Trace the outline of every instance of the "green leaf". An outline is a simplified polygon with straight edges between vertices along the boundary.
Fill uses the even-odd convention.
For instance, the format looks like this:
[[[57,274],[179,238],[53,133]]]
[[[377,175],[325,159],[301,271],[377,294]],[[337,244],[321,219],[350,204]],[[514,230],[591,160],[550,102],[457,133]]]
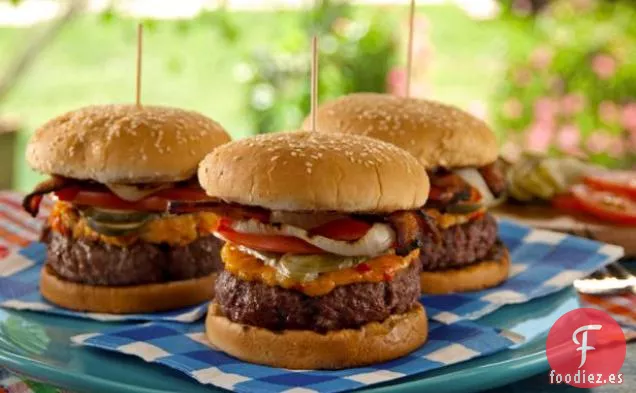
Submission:
[[[99,15],[100,21],[106,24],[112,23],[115,18],[115,14],[113,9],[112,8],[108,8]]]

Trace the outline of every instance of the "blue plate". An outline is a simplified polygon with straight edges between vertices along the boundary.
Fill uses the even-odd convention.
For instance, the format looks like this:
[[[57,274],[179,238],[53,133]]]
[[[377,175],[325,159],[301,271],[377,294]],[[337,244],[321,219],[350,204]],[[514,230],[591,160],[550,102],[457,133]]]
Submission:
[[[70,344],[70,337],[79,334],[98,331],[118,325],[113,323],[106,323],[35,313],[0,309],[0,364],[29,377],[75,391],[157,393],[181,391],[208,393],[224,391],[208,385],[201,385],[177,372],[159,365],[146,363],[135,357],[101,351]],[[526,337],[527,341],[520,346],[495,354],[430,372],[361,390],[370,393],[419,393],[423,391],[434,391],[438,393],[475,392],[512,383],[549,369],[545,354],[545,338],[550,327],[561,315],[580,306],[576,293],[570,288],[555,294],[520,305],[507,306],[480,320],[481,323],[510,330]]]

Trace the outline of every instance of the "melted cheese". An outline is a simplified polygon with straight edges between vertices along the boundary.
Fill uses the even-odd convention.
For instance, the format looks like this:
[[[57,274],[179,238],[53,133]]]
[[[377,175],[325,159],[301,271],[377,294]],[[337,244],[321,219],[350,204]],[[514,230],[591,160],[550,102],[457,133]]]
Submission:
[[[155,219],[149,222],[136,233],[132,235],[120,236],[108,236],[97,233],[89,227],[87,221],[69,203],[57,202],[54,206],[49,218],[49,222],[53,230],[78,238],[84,238],[120,246],[129,245],[139,240],[156,244],[163,243],[176,246],[187,245],[201,236],[210,235],[217,224],[218,217],[212,213],[201,213],[173,216],[166,216]]]
[[[435,209],[426,209],[426,213],[435,220],[439,228],[446,229],[450,227],[463,224],[482,216],[486,213],[486,208],[482,208],[470,214],[457,214],[441,213]]]
[[[245,281],[259,281],[270,286],[278,286],[288,289],[295,289],[309,296],[320,296],[329,293],[337,286],[365,282],[375,283],[385,281],[390,281],[397,272],[409,266],[419,255],[419,250],[415,250],[405,257],[389,254],[373,258],[355,267],[321,274],[315,279],[311,281],[300,281],[279,275],[276,269],[266,265],[254,256],[242,252],[234,245],[226,243],[221,252],[221,257],[225,264],[225,270]]]

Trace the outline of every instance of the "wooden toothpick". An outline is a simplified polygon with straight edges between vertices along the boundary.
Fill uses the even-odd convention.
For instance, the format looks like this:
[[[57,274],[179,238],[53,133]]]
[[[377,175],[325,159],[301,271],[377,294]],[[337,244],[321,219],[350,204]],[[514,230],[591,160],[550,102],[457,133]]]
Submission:
[[[311,87],[310,98],[311,105],[310,109],[311,123],[311,131],[316,131],[317,123],[316,118],[317,114],[318,92],[318,38],[315,34],[312,38],[311,59]]]
[[[142,23],[139,23],[137,29],[137,43],[136,66],[136,89],[135,93],[136,97],[136,104],[139,108],[141,105],[141,90],[142,68],[142,56],[143,34],[143,27]]]
[[[414,24],[415,4],[415,0],[410,0],[409,23],[408,38],[407,55],[406,78],[406,97],[410,97],[410,91],[411,79],[412,67],[413,45]]]

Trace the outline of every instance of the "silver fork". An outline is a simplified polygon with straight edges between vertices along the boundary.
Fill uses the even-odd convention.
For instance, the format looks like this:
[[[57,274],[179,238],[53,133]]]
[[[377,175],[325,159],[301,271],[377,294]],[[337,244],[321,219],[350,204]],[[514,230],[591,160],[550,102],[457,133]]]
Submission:
[[[629,292],[636,293],[636,277],[632,274],[618,262],[615,262],[597,271],[585,278],[575,280],[573,286],[581,293],[593,295],[614,295]]]

